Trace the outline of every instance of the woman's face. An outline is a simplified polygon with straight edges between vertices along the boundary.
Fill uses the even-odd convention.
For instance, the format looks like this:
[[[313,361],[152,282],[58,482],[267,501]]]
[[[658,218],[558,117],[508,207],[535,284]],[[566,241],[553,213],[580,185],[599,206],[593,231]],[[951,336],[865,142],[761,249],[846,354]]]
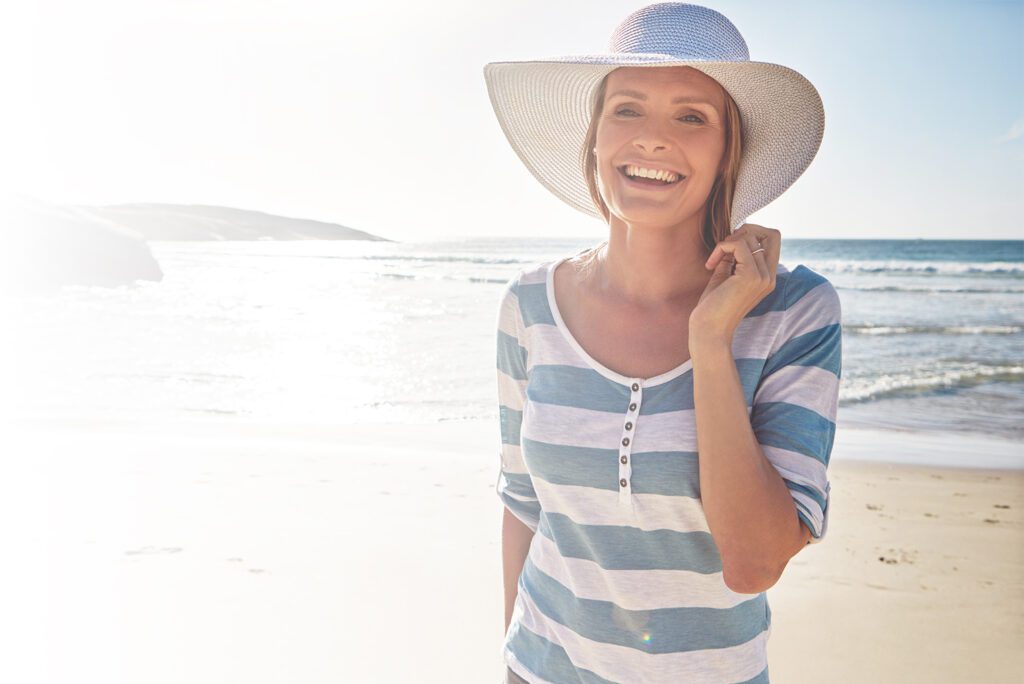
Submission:
[[[596,129],[596,155],[599,189],[612,215],[629,224],[649,224],[661,226],[675,226],[695,216],[702,220],[705,205],[722,163],[725,146],[724,95],[716,81],[700,71],[687,67],[623,67],[608,75],[603,108]],[[627,176],[627,165],[676,173],[674,182],[669,184],[632,179]]]

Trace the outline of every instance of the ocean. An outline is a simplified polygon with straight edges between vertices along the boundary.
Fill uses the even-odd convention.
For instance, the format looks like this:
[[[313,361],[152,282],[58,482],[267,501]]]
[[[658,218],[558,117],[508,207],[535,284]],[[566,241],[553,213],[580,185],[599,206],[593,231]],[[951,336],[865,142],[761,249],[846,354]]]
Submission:
[[[494,370],[494,337],[498,297],[506,281],[525,265],[576,252],[603,239],[599,238],[478,238],[423,242],[297,241],[149,242],[165,278],[116,287],[69,286],[53,293],[3,298],[8,324],[7,376],[15,379],[4,408],[8,419],[95,421],[105,420],[202,418],[323,423],[425,422],[497,419]],[[843,368],[838,425],[936,433],[977,433],[1019,440],[1024,431],[1024,241],[786,239],[780,261],[791,269],[800,263],[825,276],[837,287],[843,306]]]

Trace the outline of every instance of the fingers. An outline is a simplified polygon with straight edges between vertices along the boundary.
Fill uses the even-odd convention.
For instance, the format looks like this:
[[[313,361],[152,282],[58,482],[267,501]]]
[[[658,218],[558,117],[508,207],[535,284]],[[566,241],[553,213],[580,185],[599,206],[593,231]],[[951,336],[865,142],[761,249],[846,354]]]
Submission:
[[[755,257],[751,255],[751,250],[745,238],[735,233],[717,244],[708,260],[707,265],[713,264],[712,268],[716,267],[723,261],[734,261],[733,272],[750,270],[754,273],[760,275],[761,271],[757,264]]]
[[[717,243],[706,261],[705,266],[710,269],[714,269],[725,254],[725,253],[722,247],[723,242],[738,239],[740,235],[737,235],[742,228],[734,232],[723,240]]]
[[[747,255],[756,248],[756,236],[746,229],[752,224],[746,224],[734,231],[715,246],[708,258],[705,265],[710,269],[716,268],[722,259],[737,261],[732,244],[737,243],[742,243],[747,246]],[[748,258],[743,261],[752,265],[757,263]]]
[[[735,232],[752,237],[756,236],[756,240],[747,241],[755,258],[765,265],[765,273],[770,283],[769,291],[774,290],[777,276],[777,268],[779,263],[781,252],[782,236],[779,230],[755,224],[745,224]],[[757,252],[759,242],[763,252]]]
[[[758,235],[751,231],[744,231],[741,236],[745,241],[750,251],[753,262],[756,266],[758,271],[763,278],[768,279],[768,267],[766,259],[767,251],[767,245],[763,244],[764,241]]]
[[[780,231],[755,224],[748,223],[738,228],[716,245],[706,263],[706,267],[714,269],[724,260],[733,262],[733,273],[742,266],[744,270],[748,269],[770,284],[769,291],[775,287],[777,265],[781,251],[781,235]]]
[[[751,230],[752,227],[761,228],[752,224],[744,224],[730,235],[727,239],[741,240],[746,244],[751,256],[751,262],[762,277],[767,276],[767,268],[764,257],[767,251],[767,247],[761,243],[762,238],[753,230]]]
[[[774,289],[777,275],[777,267],[779,262],[781,247],[781,239],[777,239],[769,235],[766,239],[762,239],[762,247],[766,250],[761,253],[765,258],[766,274],[770,281],[772,289]]]

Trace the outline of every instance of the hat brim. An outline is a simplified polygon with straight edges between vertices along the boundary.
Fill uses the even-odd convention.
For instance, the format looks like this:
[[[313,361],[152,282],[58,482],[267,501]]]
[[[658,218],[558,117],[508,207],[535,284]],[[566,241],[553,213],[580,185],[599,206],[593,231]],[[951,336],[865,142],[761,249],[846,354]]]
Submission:
[[[502,130],[517,155],[540,183],[563,201],[586,214],[604,220],[589,194],[584,174],[583,147],[599,82],[611,71],[624,66],[649,67],[690,66],[717,80],[737,103],[742,119],[743,149],[731,211],[731,231],[742,225],[750,215],[770,203],[788,189],[805,171],[816,156],[824,135],[824,107],[817,89],[800,73],[787,67],[768,62],[681,60],[660,53],[578,55],[525,61],[490,62],[483,69],[489,97]]]

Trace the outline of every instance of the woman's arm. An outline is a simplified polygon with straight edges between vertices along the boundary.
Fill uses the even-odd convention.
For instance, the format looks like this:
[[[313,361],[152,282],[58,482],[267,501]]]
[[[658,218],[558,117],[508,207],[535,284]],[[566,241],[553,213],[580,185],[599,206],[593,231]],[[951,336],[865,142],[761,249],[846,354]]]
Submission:
[[[739,593],[760,593],[776,583],[790,558],[810,542],[822,540],[827,525],[828,485],[825,473],[833,443],[841,366],[841,307],[837,293],[826,279],[800,266],[786,278],[781,297],[783,312],[776,347],[767,360],[749,413],[736,362],[732,355],[733,335],[753,308],[775,289],[781,238],[779,231],[747,223],[717,244],[706,265],[715,271],[690,320],[690,345],[702,501],[708,525],[720,553],[725,583]]]
[[[523,458],[521,433],[527,394],[529,352],[518,299],[518,274],[506,286],[501,296],[497,325],[497,381],[500,434],[500,469],[495,491],[503,502],[502,548],[505,607],[505,633],[508,631],[517,595],[517,586],[534,533],[539,523],[541,508],[529,470]]]
[[[693,385],[698,447],[701,497],[710,530],[721,555],[725,582],[733,591],[752,594],[764,591],[776,583],[789,560],[807,544],[811,532],[800,522],[792,495],[779,473],[765,456],[754,434],[737,368],[731,350],[731,340],[702,339],[691,336],[690,351],[693,362]]]
[[[505,507],[502,522],[502,549],[505,607],[504,629],[507,633],[518,591],[517,586],[534,532],[522,522]]]

